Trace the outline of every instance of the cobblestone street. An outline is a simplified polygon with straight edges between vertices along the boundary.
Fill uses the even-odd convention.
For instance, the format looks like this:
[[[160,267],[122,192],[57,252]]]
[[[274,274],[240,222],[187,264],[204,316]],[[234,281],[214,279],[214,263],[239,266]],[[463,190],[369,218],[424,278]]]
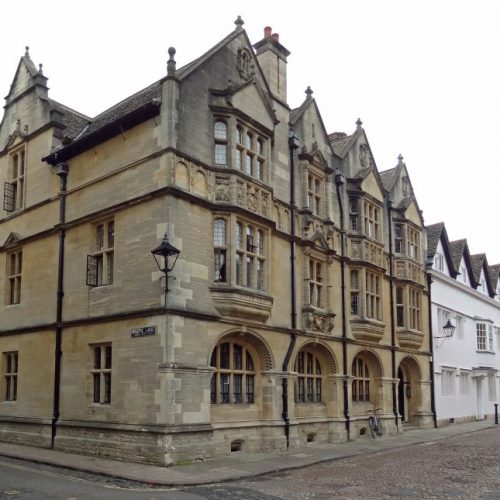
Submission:
[[[448,439],[339,460],[284,473],[274,474],[232,484],[218,489],[218,496],[213,496],[201,488],[188,490],[209,498],[241,498],[241,490],[254,493],[249,498],[318,499],[341,498],[349,499],[354,498],[372,499],[387,498],[441,498],[500,499],[500,429],[494,428]]]

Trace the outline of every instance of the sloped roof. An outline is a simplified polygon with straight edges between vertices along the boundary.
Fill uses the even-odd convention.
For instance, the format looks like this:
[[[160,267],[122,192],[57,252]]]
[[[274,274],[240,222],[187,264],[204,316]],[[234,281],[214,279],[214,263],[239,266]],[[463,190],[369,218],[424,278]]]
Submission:
[[[308,108],[312,101],[312,99],[305,99],[304,101],[299,107],[294,109],[290,111],[289,121],[292,125],[296,123],[302,116],[307,108]]]
[[[118,120],[122,120],[127,116],[138,114],[142,109],[149,108],[149,113],[152,113],[153,103],[160,104],[162,92],[162,79],[119,102],[91,119],[74,111],[68,118],[68,124],[67,137],[75,141],[57,152],[60,156],[78,148],[74,146],[76,140],[80,144],[91,141],[94,136],[101,130],[108,129]],[[235,38],[243,34],[249,45],[251,44],[246,33],[243,29],[235,29],[227,36],[198,58],[192,61],[176,71],[175,76],[180,80],[187,78],[191,73],[224,46]],[[257,59],[255,59],[257,69],[261,74],[266,87],[266,92],[270,94],[270,90],[260,68]],[[49,160],[54,155],[49,155],[44,159]]]
[[[344,137],[339,136],[339,133],[333,133],[328,136],[334,153],[340,158],[343,159],[355,141],[363,131],[360,129],[351,134]]]
[[[471,260],[472,269],[474,277],[476,283],[480,283],[481,271],[483,268],[483,263],[484,265],[486,259],[486,255],[483,253],[479,254],[475,254],[470,256]]]
[[[500,272],[500,264],[496,264],[496,265],[489,266],[489,272],[492,288],[495,292],[496,291],[498,283]]]
[[[452,260],[453,265],[456,270],[459,270],[460,264],[465,252],[467,247],[467,243],[466,239],[459,239],[461,240],[456,240],[449,243],[450,252]]]
[[[49,102],[51,110],[56,110],[63,114],[63,122],[65,126],[65,136],[73,140],[78,134],[92,119],[87,116],[56,101],[49,99]]]
[[[445,226],[443,222],[438,223],[426,226],[427,236],[427,257],[433,258],[438,246],[441,236],[443,230]]]
[[[398,177],[399,172],[398,171],[398,167],[396,167],[380,172],[380,176],[385,189],[388,191],[391,189]]]

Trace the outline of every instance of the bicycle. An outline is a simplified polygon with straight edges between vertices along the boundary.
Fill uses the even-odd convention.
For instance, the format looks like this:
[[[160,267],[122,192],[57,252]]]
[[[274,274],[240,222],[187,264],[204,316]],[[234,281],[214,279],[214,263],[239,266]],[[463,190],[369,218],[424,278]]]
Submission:
[[[378,416],[378,412],[382,411],[381,407],[373,410],[369,410],[370,415],[369,418],[369,426],[371,434],[374,439],[377,437],[382,437],[383,435],[382,423]]]

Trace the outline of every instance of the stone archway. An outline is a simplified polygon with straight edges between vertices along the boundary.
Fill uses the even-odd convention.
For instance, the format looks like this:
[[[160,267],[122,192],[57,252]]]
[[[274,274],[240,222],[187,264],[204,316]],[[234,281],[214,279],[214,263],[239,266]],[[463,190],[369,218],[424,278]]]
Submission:
[[[401,420],[408,423],[417,423],[416,415],[420,409],[422,400],[421,385],[422,376],[419,364],[413,357],[407,356],[401,360],[398,370],[398,407]]]

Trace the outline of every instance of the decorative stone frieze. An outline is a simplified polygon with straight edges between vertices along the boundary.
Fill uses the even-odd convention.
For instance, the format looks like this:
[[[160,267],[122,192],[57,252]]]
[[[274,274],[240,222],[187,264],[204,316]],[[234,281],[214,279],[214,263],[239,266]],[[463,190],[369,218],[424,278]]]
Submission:
[[[331,334],[335,325],[335,320],[336,314],[331,311],[326,311],[309,306],[302,307],[302,317],[303,329],[309,332],[328,335]]]
[[[354,260],[361,260],[370,262],[380,267],[384,267],[384,253],[382,247],[370,241],[363,239],[351,239],[349,243],[349,257]]]

